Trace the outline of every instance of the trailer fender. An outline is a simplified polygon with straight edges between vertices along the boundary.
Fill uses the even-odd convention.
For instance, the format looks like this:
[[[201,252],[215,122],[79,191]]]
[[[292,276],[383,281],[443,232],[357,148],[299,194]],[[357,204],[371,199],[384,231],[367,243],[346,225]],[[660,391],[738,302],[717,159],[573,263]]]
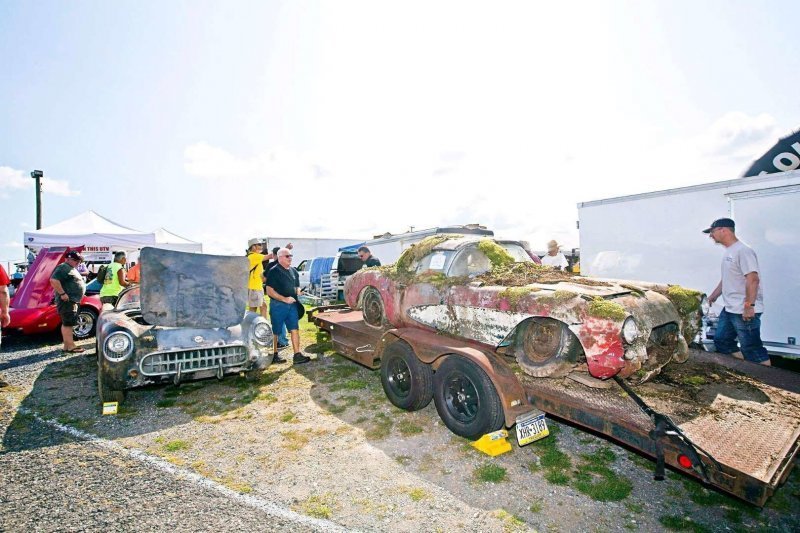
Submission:
[[[447,357],[458,356],[466,358],[484,370],[489,377],[502,403],[504,414],[505,426],[510,427],[515,424],[516,417],[531,411],[533,407],[529,401],[524,389],[511,367],[498,355],[487,349],[434,333],[412,328],[389,330],[383,336],[377,350],[376,356],[380,355],[385,347],[396,339],[401,339],[409,344],[420,361],[431,365],[435,371]]]

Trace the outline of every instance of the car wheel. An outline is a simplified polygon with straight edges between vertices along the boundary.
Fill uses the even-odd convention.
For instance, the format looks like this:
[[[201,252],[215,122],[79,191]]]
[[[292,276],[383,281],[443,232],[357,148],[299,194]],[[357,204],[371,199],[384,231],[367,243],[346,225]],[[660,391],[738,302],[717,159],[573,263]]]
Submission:
[[[434,402],[440,417],[448,428],[455,434],[470,439],[476,439],[485,434],[502,428],[504,421],[504,414],[500,398],[491,380],[485,371],[474,363],[460,356],[449,356],[434,373]]]
[[[386,320],[384,306],[381,295],[378,290],[373,287],[367,287],[364,292],[361,307],[365,323],[371,327],[382,328],[386,324]]]
[[[73,337],[77,340],[82,340],[91,337],[95,332],[98,314],[95,310],[88,307],[81,307],[78,312],[77,323],[73,328]]]
[[[420,410],[429,404],[433,396],[433,372],[430,365],[421,362],[407,343],[402,341],[397,341],[390,344],[382,353],[380,373],[382,386],[387,397],[394,406],[409,411]]]
[[[524,325],[518,334],[517,341],[516,358],[518,363],[525,373],[534,377],[555,377],[564,376],[570,372],[575,365],[580,344],[575,336],[566,325],[556,320],[548,318],[534,318]]]
[[[98,392],[100,397],[101,403],[110,402],[114,402],[123,403],[125,396],[125,391],[123,390],[114,389],[107,385],[104,379],[102,370],[98,364],[98,374],[97,378],[98,388]]]

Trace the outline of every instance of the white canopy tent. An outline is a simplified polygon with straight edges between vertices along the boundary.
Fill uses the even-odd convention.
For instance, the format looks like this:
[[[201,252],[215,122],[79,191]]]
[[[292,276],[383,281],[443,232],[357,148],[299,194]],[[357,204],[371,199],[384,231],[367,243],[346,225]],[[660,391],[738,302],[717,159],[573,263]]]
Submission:
[[[108,261],[112,251],[125,251],[133,254],[143,247],[149,246],[193,252],[202,252],[202,245],[171,233],[163,228],[150,232],[143,232],[120,225],[90,210],[48,227],[23,233],[25,246],[35,252],[44,247],[65,246],[84,246],[88,261]]]

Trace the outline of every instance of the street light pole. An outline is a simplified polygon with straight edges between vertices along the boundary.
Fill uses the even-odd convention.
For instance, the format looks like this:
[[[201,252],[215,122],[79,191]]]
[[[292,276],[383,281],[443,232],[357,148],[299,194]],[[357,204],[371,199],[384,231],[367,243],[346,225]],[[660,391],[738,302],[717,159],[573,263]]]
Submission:
[[[37,230],[41,229],[42,225],[42,216],[41,193],[41,178],[44,176],[43,171],[39,170],[35,170],[30,173],[31,178],[35,179],[36,199],[36,228]]]

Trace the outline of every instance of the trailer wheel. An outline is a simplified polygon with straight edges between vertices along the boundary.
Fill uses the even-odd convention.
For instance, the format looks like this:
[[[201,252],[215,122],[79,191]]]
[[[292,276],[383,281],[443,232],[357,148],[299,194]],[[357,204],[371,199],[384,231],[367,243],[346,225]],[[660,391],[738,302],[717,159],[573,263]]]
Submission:
[[[558,377],[567,375],[576,363],[580,344],[575,336],[563,323],[551,318],[533,318],[523,325],[517,337],[516,359],[522,369],[528,374],[534,377]]]
[[[394,406],[409,411],[420,410],[429,404],[433,396],[433,372],[430,365],[423,363],[418,359],[410,346],[405,341],[396,341],[387,346],[382,355],[380,372],[382,386],[387,397]]]
[[[491,380],[485,371],[474,363],[462,357],[453,355],[448,357],[437,370],[434,376],[434,401],[440,417],[448,428],[455,434],[470,439],[475,439],[485,434],[502,428],[504,421],[504,414],[500,398]]]
[[[362,299],[362,310],[365,323],[371,327],[382,328],[386,324],[386,320],[384,306],[381,295],[377,289],[373,287],[367,287],[364,292]]]
[[[112,388],[104,381],[102,369],[98,363],[98,370],[97,379],[98,391],[101,403],[110,402],[117,402],[120,404],[124,403],[125,395],[125,391]],[[98,353],[98,362],[100,358]]]

